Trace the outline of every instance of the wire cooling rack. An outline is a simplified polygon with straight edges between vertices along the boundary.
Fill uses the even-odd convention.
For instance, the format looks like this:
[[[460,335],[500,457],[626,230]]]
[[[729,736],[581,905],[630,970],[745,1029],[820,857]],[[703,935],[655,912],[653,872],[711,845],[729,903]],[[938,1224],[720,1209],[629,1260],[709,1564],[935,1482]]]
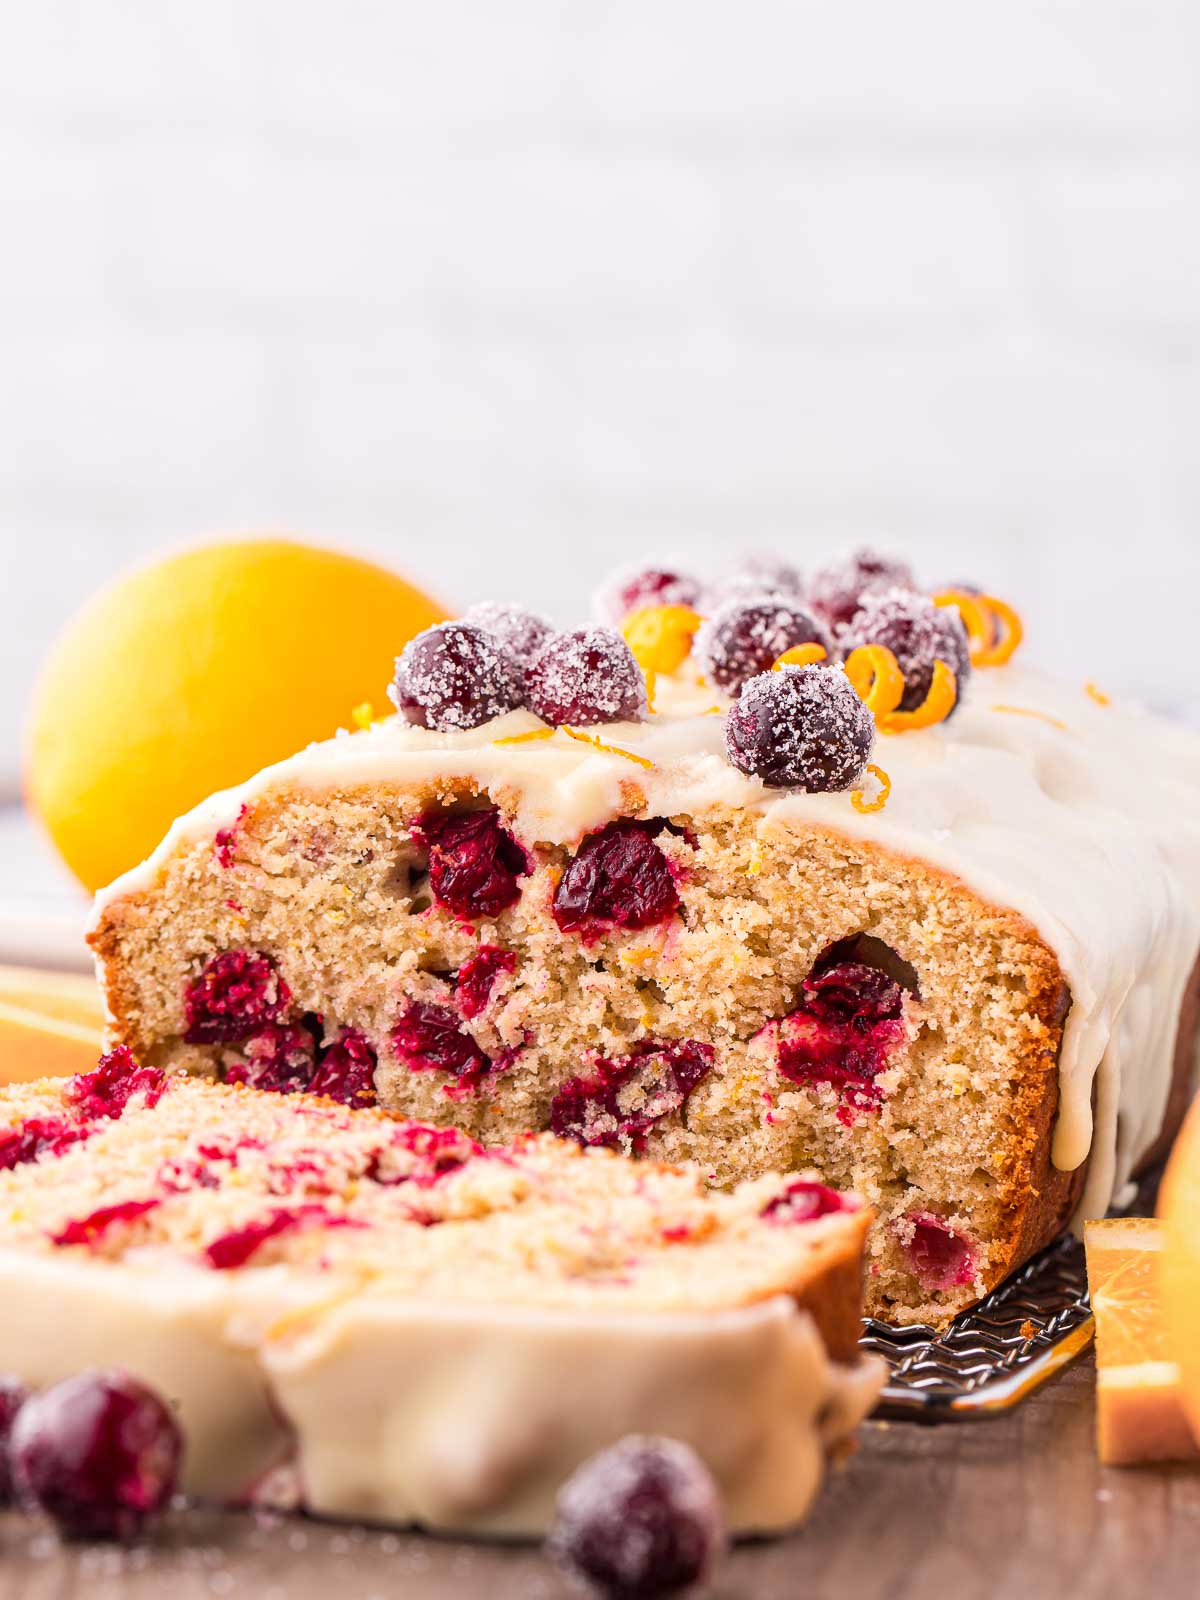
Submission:
[[[1082,1243],[1066,1235],[1022,1267],[980,1303],[961,1315],[941,1334],[927,1326],[893,1327],[869,1318],[865,1322],[861,1346],[883,1357],[890,1368],[876,1416],[933,1423],[984,1418],[1010,1409],[1082,1352],[1092,1340],[1094,1329],[1088,1298],[1086,1267]]]

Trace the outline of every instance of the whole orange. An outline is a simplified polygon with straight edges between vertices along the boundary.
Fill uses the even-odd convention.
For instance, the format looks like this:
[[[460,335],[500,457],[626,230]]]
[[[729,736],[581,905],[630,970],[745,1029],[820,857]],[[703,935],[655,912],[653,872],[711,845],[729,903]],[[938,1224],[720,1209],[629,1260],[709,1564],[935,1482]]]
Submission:
[[[446,614],[436,603],[401,577],[361,558],[282,539],[206,544],[121,576],[86,605],[55,645],[35,691],[28,743],[27,798],[66,861],[87,888],[96,889],[149,854],[175,817],[209,795],[349,723],[352,708],[369,699],[381,710],[396,656],[410,637]]]

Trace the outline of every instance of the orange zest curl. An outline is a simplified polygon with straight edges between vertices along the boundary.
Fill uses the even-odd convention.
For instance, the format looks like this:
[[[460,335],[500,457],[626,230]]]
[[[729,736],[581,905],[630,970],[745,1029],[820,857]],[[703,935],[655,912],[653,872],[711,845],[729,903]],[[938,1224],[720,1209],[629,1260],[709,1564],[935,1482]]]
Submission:
[[[788,666],[802,667],[819,663],[827,659],[827,653],[824,647],[817,643],[811,642],[789,648],[773,663],[772,671],[779,671]]]
[[[646,690],[648,711],[654,714],[658,674],[653,667],[642,667]]]
[[[604,743],[597,737],[564,725],[560,730],[574,739],[587,744],[601,752],[620,756],[646,769],[653,769],[654,763],[649,759],[619,747]]]
[[[978,668],[1005,665],[1012,657],[1023,639],[1024,631],[1019,614],[1006,602],[993,595],[974,595],[960,589],[950,589],[932,596],[935,607],[957,607],[968,636],[971,663]]]
[[[998,640],[982,655],[973,659],[976,666],[987,667],[999,666],[1007,663],[1015,653],[1024,636],[1023,624],[1018,614],[1010,605],[994,596],[988,595],[980,597],[980,602],[992,613],[993,623],[1000,623]]]
[[[929,728],[945,720],[953,709],[957,699],[957,688],[955,674],[943,661],[937,660],[934,664],[932,679],[925,699],[920,706],[910,712],[894,710],[877,718],[877,726],[884,734],[896,734]]]
[[[1103,707],[1110,707],[1112,703],[1111,697],[1103,691],[1092,681],[1088,681],[1085,686],[1085,692],[1095,703]]]
[[[1049,713],[1033,708],[998,703],[993,705],[989,708],[995,712],[1025,717],[1042,721],[1062,731],[1069,731],[1068,725],[1060,719]]]
[[[850,797],[852,807],[861,814],[868,814],[880,811],[884,808],[890,795],[892,784],[890,777],[882,768],[874,764],[868,764],[867,770],[877,781],[880,786],[874,800],[866,801],[864,790],[860,788],[853,790]]]
[[[859,697],[870,711],[878,717],[894,712],[899,705],[904,692],[904,679],[895,655],[887,647],[876,644],[867,644],[854,649],[844,662],[844,670]]]
[[[364,701],[352,709],[351,720],[356,729],[363,730],[369,728],[375,719],[373,704],[369,701]]]
[[[639,665],[645,670],[670,673],[676,670],[690,654],[694,636],[703,620],[695,610],[682,605],[660,605],[640,608],[629,615],[622,624],[622,633]]]
[[[553,738],[556,730],[552,728],[545,727],[497,739],[491,742],[496,745],[512,745],[544,740]]]

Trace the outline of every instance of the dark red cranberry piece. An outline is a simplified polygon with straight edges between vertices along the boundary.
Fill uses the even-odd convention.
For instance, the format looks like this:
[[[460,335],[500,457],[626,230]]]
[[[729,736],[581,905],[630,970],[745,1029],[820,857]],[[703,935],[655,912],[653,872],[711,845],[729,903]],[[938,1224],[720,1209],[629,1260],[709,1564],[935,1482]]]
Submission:
[[[261,1091],[287,1094],[301,1092],[309,1088],[315,1068],[316,1044],[312,1031],[302,1025],[280,1023],[267,1025],[241,1044],[244,1061],[227,1067],[224,1080],[231,1084],[243,1084]]]
[[[237,820],[234,825],[217,830],[214,836],[214,853],[219,865],[226,870],[234,865],[236,856],[237,834],[237,827],[247,814],[248,807],[244,803],[240,808]]]
[[[521,667],[488,631],[462,622],[446,622],[422,631],[406,645],[396,664],[396,675],[389,694],[400,713],[410,723],[440,731],[469,730],[519,708],[523,702]]]
[[[877,969],[849,961],[831,966],[804,981],[799,1006],[778,1025],[777,1064],[781,1075],[802,1086],[832,1086],[840,1095],[847,1120],[853,1120],[853,1112],[870,1110],[882,1103],[883,1094],[875,1080],[887,1067],[891,1054],[904,1037],[902,988]]]
[[[916,590],[916,585],[912,569],[905,563],[893,560],[863,547],[849,558],[815,572],[806,586],[806,601],[829,626],[836,629],[848,623],[868,595],[891,589]]]
[[[362,1034],[352,1029],[345,1029],[324,1051],[309,1086],[310,1092],[326,1096],[348,1106],[365,1107],[375,1104],[376,1096],[374,1075],[377,1062],[376,1052]]]
[[[801,1223],[816,1220],[827,1215],[855,1209],[842,1194],[819,1182],[801,1179],[792,1182],[763,1208],[762,1216],[778,1223]]]
[[[471,1019],[481,1014],[489,1004],[494,986],[499,978],[515,971],[516,953],[493,945],[485,944],[458,970],[455,993],[459,1011],[464,1018]]]
[[[617,578],[600,596],[600,614],[618,626],[633,612],[647,607],[673,605],[699,609],[704,596],[703,585],[695,577],[664,568],[648,568]]]
[[[271,957],[235,949],[212,957],[199,976],[190,983],[184,995],[185,1042],[197,1044],[230,1043],[243,1040],[286,1015],[292,998]]]
[[[932,682],[934,663],[940,659],[955,674],[958,693],[955,709],[961,703],[963,691],[971,670],[968,637],[957,609],[936,606],[927,597],[899,590],[891,590],[868,596],[838,638],[844,656],[860,645],[875,644],[887,647],[895,656],[906,684],[899,708],[909,712],[924,702]]]
[[[11,1452],[18,1491],[51,1517],[66,1538],[133,1540],[153,1516],[165,1509],[175,1491],[183,1449],[182,1434],[169,1408],[153,1391],[126,1374],[115,1371],[93,1371],[79,1375],[25,1401],[12,1429]]]
[[[633,1149],[640,1149],[649,1130],[667,1116],[681,1112],[693,1090],[711,1070],[716,1056],[712,1046],[689,1040],[671,1041],[647,1039],[627,1055],[616,1058],[597,1058],[590,1072],[570,1079],[559,1088],[550,1107],[551,1131],[586,1146],[614,1146],[624,1143]]]
[[[318,1226],[332,1227],[357,1225],[349,1219],[330,1215],[323,1205],[313,1203],[289,1208],[278,1208],[267,1216],[217,1237],[203,1251],[208,1264],[216,1270],[234,1270],[245,1265],[268,1240],[300,1229]]]
[[[610,1600],[647,1600],[696,1592],[705,1584],[727,1546],[719,1493],[706,1467],[690,1447],[672,1439],[632,1435],[586,1461],[567,1481],[558,1494],[554,1520],[547,1542],[549,1554],[587,1593]]]
[[[10,1451],[12,1430],[17,1414],[28,1397],[28,1390],[15,1376],[0,1374],[0,1508],[11,1501],[14,1487]]]
[[[410,1003],[392,1031],[391,1038],[397,1054],[410,1070],[433,1070],[452,1074],[462,1085],[474,1085],[491,1069],[492,1063],[473,1037],[463,1029],[459,1015],[448,1007],[430,1002],[415,1001]]]
[[[83,1115],[95,1118],[120,1118],[133,1095],[142,1094],[148,1107],[155,1105],[166,1087],[166,1075],[158,1069],[140,1067],[126,1046],[120,1046],[102,1056],[96,1069],[89,1073],[80,1074],[70,1080],[64,1096],[79,1109]]]
[[[462,813],[433,813],[423,818],[414,836],[428,848],[430,888],[436,902],[460,917],[471,920],[497,916],[520,898],[519,877],[529,872],[529,860],[513,836],[501,825],[497,809],[491,807]]]
[[[526,702],[530,710],[550,724],[583,726],[644,719],[648,709],[644,676],[623,636],[612,628],[593,626],[552,635],[526,672]]]
[[[87,1139],[93,1130],[89,1127],[69,1123],[57,1118],[35,1118],[16,1128],[0,1131],[0,1171],[10,1170],[20,1165],[37,1160],[43,1155],[60,1156],[74,1144]]]
[[[58,1246],[84,1245],[90,1247],[100,1242],[113,1227],[130,1225],[156,1208],[161,1202],[156,1198],[121,1202],[98,1208],[82,1217],[69,1220],[56,1232],[50,1235],[51,1241]]]
[[[520,665],[527,666],[554,631],[551,623],[544,617],[513,604],[484,602],[471,607],[460,620],[487,633]]]
[[[562,875],[554,896],[553,915],[560,930],[592,937],[617,929],[637,930],[661,923],[677,911],[681,902],[667,858],[650,834],[665,827],[659,819],[648,822],[622,818],[587,836]]]
[[[972,1283],[975,1275],[974,1253],[971,1240],[941,1217],[929,1212],[916,1212],[902,1218],[898,1228],[902,1244],[912,1263],[914,1272],[923,1289],[934,1292],[947,1290]]]
[[[796,788],[815,793],[845,790],[862,779],[874,744],[875,721],[841,669],[816,665],[768,672],[750,680],[726,718],[726,747],[731,764],[771,787]]]
[[[763,596],[748,600],[736,599],[722,607],[699,632],[695,647],[700,666],[712,684],[727,694],[737,695],[750,679],[771,669],[785,651],[804,644],[819,644],[831,655],[833,648],[831,636],[823,623],[800,603],[780,597]]]

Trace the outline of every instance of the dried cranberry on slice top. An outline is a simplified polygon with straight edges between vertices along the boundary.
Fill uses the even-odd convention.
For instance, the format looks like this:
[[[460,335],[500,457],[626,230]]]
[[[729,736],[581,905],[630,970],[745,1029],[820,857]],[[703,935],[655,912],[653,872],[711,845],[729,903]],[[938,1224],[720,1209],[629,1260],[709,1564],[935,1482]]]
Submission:
[[[11,1170],[17,1166],[40,1159],[44,1155],[58,1157],[74,1145],[89,1138],[93,1129],[87,1126],[69,1123],[59,1118],[40,1118],[34,1117],[17,1127],[0,1131],[0,1171]]]
[[[392,1046],[404,1064],[412,1071],[432,1070],[450,1074],[464,1087],[477,1085],[493,1064],[474,1038],[464,1030],[459,1015],[448,1007],[431,1002],[413,1001],[406,1008],[391,1033]]]
[[[460,917],[470,920],[495,917],[520,899],[519,878],[530,871],[529,859],[514,837],[501,824],[498,811],[493,806],[460,813],[431,813],[422,818],[413,835],[428,848],[430,889],[436,902]]]
[[[550,1555],[587,1593],[610,1600],[644,1600],[698,1593],[726,1549],[726,1535],[718,1490],[705,1465],[688,1445],[666,1438],[631,1436],[584,1462],[560,1490],[547,1546]]]
[[[943,1218],[928,1212],[913,1212],[901,1219],[898,1229],[902,1246],[909,1258],[918,1281],[926,1291],[937,1292],[971,1284],[975,1276],[975,1257],[973,1243],[967,1235],[957,1230]]]
[[[131,1200],[100,1207],[81,1217],[71,1219],[50,1236],[51,1242],[59,1246],[83,1245],[91,1247],[101,1242],[113,1228],[131,1225],[158,1207],[160,1201],[157,1197],[140,1200]]]
[[[501,976],[510,974],[515,970],[517,958],[515,952],[485,943],[459,970],[456,977],[455,996],[459,1011],[464,1018],[472,1019],[483,1013],[489,1005],[494,987]]]
[[[592,938],[617,929],[637,930],[661,923],[678,911],[680,899],[667,857],[651,836],[668,826],[660,820],[618,819],[585,838],[561,877],[554,896],[553,915],[560,930]]]
[[[553,634],[526,671],[526,702],[530,710],[549,724],[583,726],[644,719],[648,709],[645,679],[625,639],[615,629],[595,626]]]
[[[842,1102],[841,1120],[852,1121],[855,1113],[877,1108],[882,1103],[883,1091],[875,1081],[906,1034],[902,1018],[903,989],[878,969],[854,962],[841,962],[813,974],[802,985],[800,1004],[778,1025],[777,1064],[779,1072],[790,1081],[805,1086],[835,1088]]]
[[[566,1081],[557,1091],[550,1110],[551,1131],[586,1146],[615,1146],[624,1142],[636,1151],[642,1147],[649,1131],[665,1117],[681,1112],[692,1092],[711,1070],[716,1056],[712,1046],[691,1040],[673,1041],[646,1039],[625,1057],[597,1059],[589,1072]]]
[[[49,1515],[66,1538],[133,1540],[151,1518],[165,1509],[176,1489],[184,1442],[178,1425],[168,1406],[148,1387],[120,1371],[89,1371],[72,1378],[28,1399],[18,1413],[11,1435],[11,1455],[19,1493]]]
[[[209,959],[199,976],[189,984],[184,994],[185,1042],[196,1044],[230,1043],[242,1040],[286,1016],[292,998],[271,957],[235,949]]]
[[[403,718],[416,725],[439,731],[467,731],[519,708],[523,702],[521,667],[490,633],[479,627],[459,622],[440,623],[414,636],[397,661],[395,679],[387,692]]]

